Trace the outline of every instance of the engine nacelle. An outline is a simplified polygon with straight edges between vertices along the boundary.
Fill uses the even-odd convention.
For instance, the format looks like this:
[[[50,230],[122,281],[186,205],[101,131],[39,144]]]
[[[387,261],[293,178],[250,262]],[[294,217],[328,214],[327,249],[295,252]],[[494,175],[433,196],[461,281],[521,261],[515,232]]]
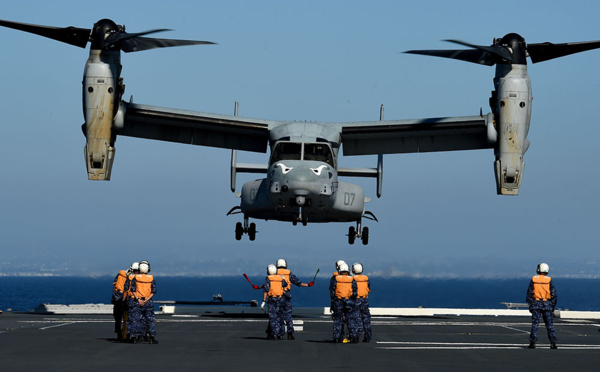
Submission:
[[[110,180],[111,173],[115,152],[114,143],[117,137],[113,132],[113,124],[119,110],[119,103],[122,92],[122,88],[119,83],[120,65],[120,56],[118,51],[108,51],[90,50],[90,56],[85,66],[83,85],[83,105],[85,121],[86,144],[84,151],[89,180]]]
[[[522,179],[525,165],[523,157],[529,146],[528,134],[531,114],[532,91],[526,65],[498,65],[497,68],[495,81],[498,94],[497,105],[495,109],[498,138],[496,153],[495,170],[498,194],[507,195],[518,195],[519,189]]]

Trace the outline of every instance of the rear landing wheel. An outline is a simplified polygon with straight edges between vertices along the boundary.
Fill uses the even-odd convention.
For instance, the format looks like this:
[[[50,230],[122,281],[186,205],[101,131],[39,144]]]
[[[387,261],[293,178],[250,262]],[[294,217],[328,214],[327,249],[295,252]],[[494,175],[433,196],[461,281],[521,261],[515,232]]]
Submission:
[[[248,231],[249,240],[252,241],[254,241],[256,236],[256,224],[254,223],[250,223]]]
[[[241,240],[243,233],[244,233],[242,224],[241,222],[237,222],[236,224],[235,235],[236,240]]]
[[[368,244],[369,236],[369,229],[368,227],[364,227],[362,231],[362,235],[361,238],[363,246]]]
[[[349,228],[348,237],[348,243],[352,245],[353,244],[354,244],[356,236],[356,230],[354,226],[350,226]]]

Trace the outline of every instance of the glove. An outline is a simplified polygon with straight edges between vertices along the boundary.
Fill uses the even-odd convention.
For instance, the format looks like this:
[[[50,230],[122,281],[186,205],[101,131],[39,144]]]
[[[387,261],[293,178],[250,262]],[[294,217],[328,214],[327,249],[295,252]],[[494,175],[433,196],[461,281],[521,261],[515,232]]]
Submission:
[[[258,286],[256,285],[252,285],[253,289],[257,290],[258,288]]]
[[[314,285],[314,281],[310,281],[312,282],[308,283],[308,287],[312,287]]]
[[[264,310],[265,306],[265,302],[263,301],[261,304],[261,310]]]

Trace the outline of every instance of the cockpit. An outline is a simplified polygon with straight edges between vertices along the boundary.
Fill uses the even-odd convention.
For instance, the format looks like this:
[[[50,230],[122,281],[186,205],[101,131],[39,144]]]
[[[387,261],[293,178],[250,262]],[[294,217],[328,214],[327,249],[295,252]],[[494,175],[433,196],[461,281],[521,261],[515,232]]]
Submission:
[[[329,144],[324,142],[314,143],[291,142],[281,141],[275,145],[271,155],[270,164],[272,164],[278,161],[287,160],[299,160],[318,161],[323,162],[335,167],[333,153]]]

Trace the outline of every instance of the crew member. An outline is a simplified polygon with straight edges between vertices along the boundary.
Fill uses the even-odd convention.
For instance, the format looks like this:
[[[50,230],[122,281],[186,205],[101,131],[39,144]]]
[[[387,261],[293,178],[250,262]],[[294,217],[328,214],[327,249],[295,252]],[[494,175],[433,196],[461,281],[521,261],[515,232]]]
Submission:
[[[272,339],[276,338],[280,340],[283,339],[284,329],[282,329],[282,322],[284,302],[284,289],[289,285],[282,275],[277,275],[277,268],[271,264],[267,266],[267,276],[263,285],[263,300],[260,308],[264,311],[265,303],[268,303],[269,326],[270,325],[272,333],[267,333],[267,339]]]
[[[126,311],[126,307],[123,294],[124,294],[124,286],[127,279],[127,272],[124,270],[120,270],[116,276],[113,282],[113,287],[111,301],[113,305],[113,317],[115,321],[114,331],[117,335],[117,340],[120,341],[126,337],[126,328],[123,327],[123,318]]]
[[[153,275],[149,275],[150,267],[148,261],[141,261],[139,265],[139,273],[131,281],[130,289],[133,294],[133,309],[132,316],[137,320],[133,322],[135,328],[130,333],[134,343],[143,342],[147,333],[148,336],[148,342],[152,344],[158,343],[155,338],[156,334],[155,323],[154,305],[152,299],[156,292],[156,284]]]
[[[134,279],[135,275],[139,274],[139,262],[133,262],[127,272],[127,278],[124,285],[123,301],[126,309],[124,316],[124,322],[123,331],[124,337],[123,341],[135,341],[131,336],[131,330],[135,329],[136,325],[135,323],[136,319],[133,313],[134,298],[134,294],[131,290],[131,281]]]
[[[529,348],[535,348],[538,337],[538,327],[541,319],[543,318],[551,345],[550,349],[557,349],[556,342],[557,340],[553,324],[553,312],[557,302],[557,292],[551,279],[548,275],[549,267],[546,263],[540,263],[537,267],[537,275],[533,276],[530,283],[527,291],[526,300],[529,305],[529,310],[532,314],[532,325],[529,339],[530,343]]]
[[[358,343],[358,322],[356,310],[357,284],[353,277],[350,274],[349,269],[347,264],[344,263],[339,265],[339,273],[335,278],[330,288],[330,295],[333,301],[333,338],[334,342],[338,343],[342,342],[342,324],[344,315],[347,320],[347,324],[350,335],[350,342],[354,343]]]
[[[370,281],[368,276],[362,274],[363,272],[363,265],[357,262],[353,264],[352,269],[357,286],[357,291],[356,308],[358,316],[359,325],[358,330],[358,335],[359,339],[362,331],[364,331],[364,335],[363,342],[369,343],[372,337],[371,318],[368,298],[370,290]]]
[[[336,271],[332,274],[329,285],[330,291],[335,281],[335,279],[339,274],[339,268],[341,264],[345,264],[347,263],[343,260],[339,260],[335,262],[335,267]],[[342,315],[342,323],[341,327],[342,327],[340,332],[342,339],[346,339],[344,336],[345,331],[348,329],[347,325],[347,321],[343,313]],[[332,321],[335,318],[334,297],[331,297],[330,308],[330,312],[332,317]]]
[[[288,340],[294,340],[295,338],[293,334],[294,332],[292,317],[291,290],[291,285],[289,285],[284,290],[284,300],[282,318],[282,322],[281,326],[283,330],[287,325],[287,336]],[[293,284],[299,287],[312,287],[314,284],[313,280],[309,283],[302,283],[287,267],[287,263],[285,259],[278,259],[276,263],[277,274],[283,276],[287,283]]]

